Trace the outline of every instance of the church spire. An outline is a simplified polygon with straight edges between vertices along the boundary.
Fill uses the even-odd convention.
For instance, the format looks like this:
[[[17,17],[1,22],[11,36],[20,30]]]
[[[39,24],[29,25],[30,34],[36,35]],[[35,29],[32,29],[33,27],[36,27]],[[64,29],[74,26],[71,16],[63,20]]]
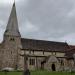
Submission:
[[[11,12],[8,22],[5,33],[5,35],[18,36],[20,36],[18,25],[17,17],[16,10],[15,2],[14,2]]]
[[[13,6],[15,6],[15,0],[14,1]]]

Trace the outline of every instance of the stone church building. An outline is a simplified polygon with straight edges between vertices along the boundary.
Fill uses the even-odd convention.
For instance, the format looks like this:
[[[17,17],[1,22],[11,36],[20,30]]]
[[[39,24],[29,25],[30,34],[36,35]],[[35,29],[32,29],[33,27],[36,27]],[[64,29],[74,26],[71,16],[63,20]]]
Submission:
[[[6,68],[6,67],[22,70],[24,69],[24,56],[26,57],[27,67],[31,70],[36,70],[43,69],[51,71],[58,71],[67,70],[73,68],[75,64],[74,63],[73,53],[75,53],[75,47],[73,50],[72,48],[72,53],[70,49],[70,46],[65,42],[59,42],[51,41],[39,40],[33,39],[21,38],[21,34],[20,34],[18,26],[18,22],[15,3],[14,3],[12,8],[11,13],[9,17],[8,23],[5,31],[4,34],[3,42],[0,45],[0,69]],[[69,55],[71,56],[70,58]],[[70,53],[71,52],[71,55]]]

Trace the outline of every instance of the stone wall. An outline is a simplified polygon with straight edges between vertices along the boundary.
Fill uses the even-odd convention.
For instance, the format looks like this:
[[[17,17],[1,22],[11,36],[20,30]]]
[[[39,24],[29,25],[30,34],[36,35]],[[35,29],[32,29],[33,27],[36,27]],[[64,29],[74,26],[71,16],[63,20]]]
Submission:
[[[20,37],[6,36],[4,36],[3,47],[4,48],[0,50],[3,52],[2,55],[3,57],[1,61],[2,61],[2,68],[9,67],[14,68],[15,70],[16,66],[19,67],[19,63],[18,62],[20,61],[20,57],[19,53],[20,55],[20,50],[21,44]],[[0,55],[0,57],[1,57],[1,56]]]

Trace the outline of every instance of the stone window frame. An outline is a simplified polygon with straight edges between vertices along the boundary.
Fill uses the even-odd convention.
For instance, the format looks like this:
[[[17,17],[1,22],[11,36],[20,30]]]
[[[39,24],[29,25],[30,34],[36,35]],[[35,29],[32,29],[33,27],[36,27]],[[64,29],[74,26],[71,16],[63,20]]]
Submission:
[[[29,61],[29,65],[35,65],[35,58],[30,58]]]

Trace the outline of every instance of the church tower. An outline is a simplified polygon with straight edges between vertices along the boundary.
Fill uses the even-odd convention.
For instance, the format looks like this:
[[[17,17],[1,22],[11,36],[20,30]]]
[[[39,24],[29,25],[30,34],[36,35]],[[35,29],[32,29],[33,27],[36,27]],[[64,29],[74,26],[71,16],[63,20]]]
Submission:
[[[14,2],[11,12],[10,16],[9,17],[8,23],[4,34],[4,42],[3,40],[4,48],[3,58],[2,65],[3,63],[2,68],[9,67],[16,69],[19,68],[20,64],[19,65],[20,57],[20,51],[22,50],[20,50],[22,46],[21,45],[21,37],[18,26],[17,16],[15,2]]]

